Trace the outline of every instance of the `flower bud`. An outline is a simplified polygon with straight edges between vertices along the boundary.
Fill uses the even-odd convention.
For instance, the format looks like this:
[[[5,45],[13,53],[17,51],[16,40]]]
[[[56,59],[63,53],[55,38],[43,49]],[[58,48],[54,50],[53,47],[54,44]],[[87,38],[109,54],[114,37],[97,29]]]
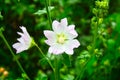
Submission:
[[[107,9],[108,9],[108,2],[106,1],[102,1],[101,7]]]
[[[83,60],[82,58],[80,61],[80,64],[84,64],[85,62],[84,58]]]
[[[100,8],[101,6],[101,2],[99,1],[95,1],[95,5]]]
[[[98,11],[96,8],[92,8],[94,9],[92,10],[93,14],[97,15]]]
[[[109,60],[105,60],[103,64],[106,66],[110,66],[110,64]]]
[[[99,24],[101,24],[103,22],[103,18],[99,18],[98,23]]]
[[[95,49],[94,52],[96,55],[98,53],[98,49]]]

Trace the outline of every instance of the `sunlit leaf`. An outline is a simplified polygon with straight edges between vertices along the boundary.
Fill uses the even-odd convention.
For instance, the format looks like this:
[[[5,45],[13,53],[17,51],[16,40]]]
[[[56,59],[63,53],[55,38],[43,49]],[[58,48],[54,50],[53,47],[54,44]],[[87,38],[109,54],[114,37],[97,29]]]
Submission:
[[[39,10],[33,14],[37,15],[41,15],[47,13],[46,8],[42,9],[44,10]],[[49,11],[53,10],[54,8],[55,7],[52,6],[48,7]]]
[[[47,77],[47,75],[41,71],[38,71],[38,72],[37,76],[35,80],[48,80]]]

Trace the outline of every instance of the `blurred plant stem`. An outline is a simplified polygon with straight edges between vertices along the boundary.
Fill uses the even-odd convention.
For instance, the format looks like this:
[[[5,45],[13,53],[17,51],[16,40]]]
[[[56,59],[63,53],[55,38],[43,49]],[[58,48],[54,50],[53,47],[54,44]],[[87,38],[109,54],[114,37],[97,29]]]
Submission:
[[[39,51],[42,55],[48,62],[54,72],[55,72],[54,68],[49,58],[46,56],[44,54],[40,47],[34,42],[32,43],[37,47]]]
[[[87,65],[91,59],[95,56],[94,51],[96,47],[97,34],[98,28],[98,24],[94,27],[96,27],[94,31],[93,40],[93,41],[92,45],[93,43],[92,47],[91,52],[90,50],[91,56],[86,62],[83,66],[82,69],[79,74],[76,78],[75,80],[82,80],[82,77],[86,68],[87,68]]]
[[[44,54],[40,47],[34,42],[33,44],[36,46],[44,58],[47,60],[53,71],[54,72],[55,80],[59,80],[59,72],[58,63],[58,59],[56,55],[55,58],[55,70],[51,62],[48,57],[44,55]]]
[[[54,74],[55,76],[55,80],[59,80],[59,66],[58,68],[59,63],[58,65],[59,61],[57,54],[55,57],[55,70]]]
[[[50,27],[52,27],[52,22],[50,13],[49,8],[50,1],[49,0],[45,0],[45,5],[47,13],[47,16],[49,20]]]
[[[93,14],[96,16],[93,16],[92,20],[91,18],[91,26],[93,29],[93,41],[91,46],[91,50],[90,48],[89,52],[91,55],[91,57],[86,61],[85,65],[83,65],[82,69],[78,76],[77,76],[75,80],[81,80],[85,70],[87,67],[87,65],[89,62],[96,54],[95,50],[97,50],[96,47],[97,38],[99,37],[98,34],[98,28],[100,25],[100,23],[101,25],[103,21],[103,17],[107,14],[109,6],[108,3],[109,5],[109,1],[107,0],[100,0],[102,1],[97,0],[96,2],[95,0],[95,8],[93,8]]]
[[[2,32],[3,31],[5,30],[2,28],[0,28],[0,36],[3,40],[10,51],[14,59],[17,63],[22,72],[25,74],[27,79],[30,80],[29,76],[27,74],[24,70],[22,66],[16,56],[13,52],[9,44],[8,43],[8,42],[4,36]]]

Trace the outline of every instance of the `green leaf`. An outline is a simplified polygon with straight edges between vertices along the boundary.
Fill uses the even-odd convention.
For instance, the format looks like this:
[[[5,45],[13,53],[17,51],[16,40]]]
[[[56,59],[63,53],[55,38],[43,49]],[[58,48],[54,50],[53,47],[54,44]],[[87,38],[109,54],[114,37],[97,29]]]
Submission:
[[[37,76],[35,80],[48,80],[47,75],[41,71],[38,71],[38,72]]]
[[[39,15],[39,16],[43,14],[47,13],[46,8],[42,9],[44,10],[39,10],[33,14],[38,15]],[[54,8],[55,7],[52,6],[48,7],[49,11],[53,10]]]
[[[62,75],[62,80],[74,80],[74,76],[69,74],[67,75]]]
[[[90,55],[88,51],[87,50],[83,50],[85,51],[82,51],[80,55],[79,54],[78,59],[90,58]]]

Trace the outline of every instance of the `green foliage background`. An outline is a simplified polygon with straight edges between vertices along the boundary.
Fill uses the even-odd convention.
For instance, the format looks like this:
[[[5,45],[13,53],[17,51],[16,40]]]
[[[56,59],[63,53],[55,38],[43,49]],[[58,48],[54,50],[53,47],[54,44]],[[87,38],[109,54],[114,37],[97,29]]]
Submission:
[[[76,25],[76,29],[79,35],[77,38],[80,41],[81,45],[79,48],[75,49],[74,55],[70,56],[71,63],[68,63],[68,62],[67,58],[62,59],[59,65],[60,69],[60,74],[61,80],[74,80],[77,75],[78,75],[82,68],[82,66],[86,60],[87,59],[81,59],[81,54],[87,53],[87,46],[91,44],[93,35],[92,32],[91,24],[90,23],[93,16],[92,9],[95,5],[95,1],[93,0],[50,0],[50,5],[54,7],[55,8],[50,11],[52,20],[59,20],[65,17],[68,19],[68,23],[70,24],[74,24]],[[100,34],[98,39],[96,43],[101,55],[95,55],[98,57],[94,57],[87,65],[87,67],[82,77],[83,80],[120,80],[119,73],[120,75],[120,0],[110,0],[108,13],[105,17],[103,23],[99,29],[101,31],[102,29],[105,34],[105,35]],[[47,16],[47,14],[35,15],[34,13],[45,8],[45,0],[0,0],[0,13],[1,11],[0,20],[0,27],[4,27],[6,29],[3,33],[11,46],[12,48],[12,44],[16,42],[16,38],[20,37],[15,32],[20,31],[19,26],[25,26],[30,34],[38,44],[41,48],[43,50],[44,54],[47,54],[47,49],[48,51],[49,46],[44,43],[45,38],[43,34],[43,31],[47,29],[52,29],[49,23]],[[48,63],[41,57],[43,56],[39,56],[39,51],[34,47],[32,47],[32,48],[19,54],[17,54],[17,57],[20,61],[23,66],[23,67],[28,74],[32,80],[45,80],[50,79],[48,80],[53,80],[54,76],[54,74]],[[18,79],[22,79],[21,71],[20,70],[2,39],[0,39],[0,67],[4,67],[9,73],[8,77],[5,78],[9,80]],[[13,48],[14,52],[16,51]],[[66,56],[65,54],[64,57]]]

